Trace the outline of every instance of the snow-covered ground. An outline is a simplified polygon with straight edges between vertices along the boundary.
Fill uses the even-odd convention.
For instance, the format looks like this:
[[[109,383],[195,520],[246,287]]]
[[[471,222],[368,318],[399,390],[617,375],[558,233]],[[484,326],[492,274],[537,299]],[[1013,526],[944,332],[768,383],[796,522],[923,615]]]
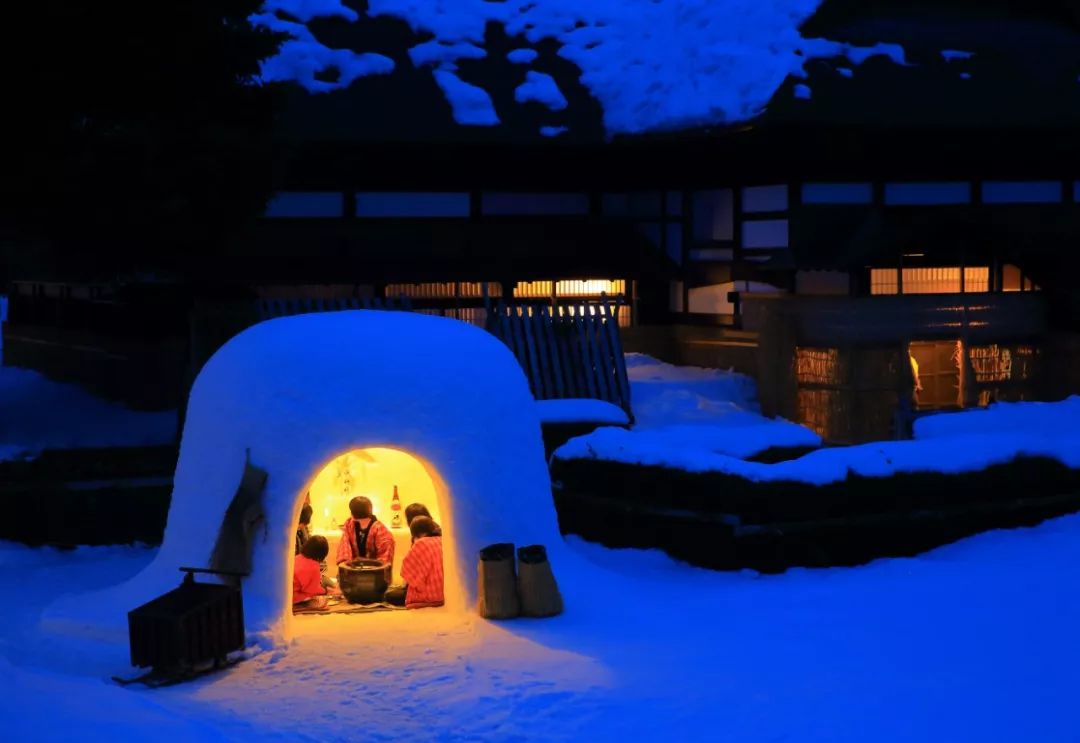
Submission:
[[[150,412],[135,411],[118,404],[94,396],[77,385],[54,382],[35,371],[13,367],[0,366],[0,461],[32,457],[43,450],[85,447],[130,446],[169,444],[174,442],[177,428],[177,411]]]
[[[86,635],[74,624],[41,623],[45,605],[58,594],[119,582],[141,569],[153,556],[147,548],[84,548],[70,553],[0,543],[0,565],[17,578],[17,588],[0,607],[0,713],[6,739],[43,741],[104,740],[228,740],[757,741],[1074,741],[1080,722],[1074,691],[1080,686],[1080,643],[1074,638],[1080,610],[1080,516],[1069,516],[1029,529],[987,533],[912,559],[882,560],[856,569],[792,570],[783,575],[715,573],[681,565],[656,552],[609,550],[574,539],[575,569],[555,565],[568,605],[563,617],[492,624],[475,619],[445,626],[436,610],[376,615],[302,618],[311,628],[286,647],[268,648],[226,673],[186,685],[153,691],[113,686],[106,677],[127,669],[124,638]]]
[[[855,446],[819,449],[797,459],[770,464],[743,460],[770,447],[818,446],[821,439],[807,428],[785,421],[762,418],[754,399],[754,383],[749,377],[724,371],[670,366],[645,356],[630,355],[628,366],[632,387],[632,401],[638,425],[629,430],[605,427],[567,442],[555,452],[555,457],[565,459],[591,458],[681,469],[693,472],[721,472],[760,482],[789,480],[821,485],[841,481],[852,474],[882,478],[901,472],[931,471],[953,473],[979,470],[1026,455],[1053,458],[1072,468],[1080,468],[1080,434],[1075,425],[1080,416],[1080,396],[1053,403],[998,403],[984,409],[927,416],[916,421],[913,440],[876,442]]]
[[[118,404],[96,397],[77,385],[55,382],[32,370],[3,366],[3,336],[0,332],[0,461],[35,457],[43,450],[85,447],[130,446],[169,444],[175,441],[177,422],[177,411],[150,412],[135,411]],[[8,298],[0,295],[0,323],[7,320]]]
[[[758,115],[788,76],[806,77],[805,65],[815,58],[844,56],[854,65],[881,54],[904,65],[904,50],[892,43],[866,47],[802,36],[798,27],[815,13],[821,0],[573,0],[424,0],[369,0],[364,13],[374,18],[389,17],[406,21],[413,31],[434,36],[409,50],[414,65],[431,69],[459,124],[489,126],[500,123],[489,92],[458,77],[458,61],[486,58],[485,33],[492,24],[534,46],[551,39],[559,44],[558,54],[582,69],[581,81],[603,106],[605,128],[612,134],[736,122]],[[262,73],[266,80],[294,80],[315,94],[347,87],[360,77],[392,73],[396,63],[384,54],[326,46],[308,29],[309,22],[362,23],[361,14],[340,0],[267,0],[253,22],[290,36],[275,56],[264,63]],[[567,105],[553,78],[531,70],[516,95],[519,103],[536,100],[556,110]],[[513,63],[531,64],[527,48],[513,50]],[[325,74],[332,69],[339,73],[331,83]]]

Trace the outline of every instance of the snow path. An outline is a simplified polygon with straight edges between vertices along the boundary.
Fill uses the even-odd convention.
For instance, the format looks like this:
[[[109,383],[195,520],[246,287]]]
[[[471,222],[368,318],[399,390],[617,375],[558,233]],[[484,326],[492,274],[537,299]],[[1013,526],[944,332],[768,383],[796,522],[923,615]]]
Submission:
[[[224,676],[155,692],[117,688],[101,679],[122,666],[127,647],[89,641],[29,624],[57,587],[121,579],[150,559],[150,551],[131,548],[85,549],[66,554],[0,544],[0,564],[20,567],[21,601],[4,603],[0,616],[8,629],[0,646],[0,716],[35,741],[172,735],[225,740],[345,740],[407,740],[729,740],[748,741],[1073,740],[1080,718],[1073,696],[1080,681],[1080,643],[1074,637],[1080,606],[1080,517],[1074,515],[1028,529],[987,533],[912,559],[883,560],[854,569],[794,570],[779,576],[716,573],[680,565],[656,552],[615,551],[574,540],[570,548],[585,564],[558,574],[568,598],[569,612],[557,619],[490,624],[478,620],[430,633],[424,627],[442,624],[437,613],[306,618],[315,630],[284,648],[263,651]]]

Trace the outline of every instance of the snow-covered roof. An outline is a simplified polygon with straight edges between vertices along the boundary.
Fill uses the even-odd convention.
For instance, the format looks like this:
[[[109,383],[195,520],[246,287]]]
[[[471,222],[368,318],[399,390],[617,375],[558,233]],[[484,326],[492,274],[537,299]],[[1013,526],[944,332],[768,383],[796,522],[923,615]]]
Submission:
[[[495,337],[464,322],[412,313],[355,311],[280,318],[256,325],[228,342],[204,367],[191,392],[164,541],[156,559],[145,571],[110,594],[117,616],[179,584],[178,567],[207,565],[224,516],[240,482],[248,451],[251,463],[269,472],[264,498],[265,526],[257,532],[251,576],[244,580],[245,617],[248,631],[284,630],[291,593],[294,530],[305,492],[322,467],[341,454],[360,448],[386,447],[404,450],[424,463],[436,485],[447,547],[448,607],[452,609],[451,585],[460,585],[459,608],[473,605],[476,595],[476,561],[479,548],[494,542],[556,545],[560,540],[536,408],[526,380],[513,355]]]
[[[374,0],[363,4],[336,0],[266,0],[253,22],[282,32],[288,40],[263,67],[264,80],[294,82],[278,124],[278,135],[291,143],[385,143],[531,144],[555,152],[558,144],[576,145],[675,132],[723,139],[752,125],[757,130],[789,129],[786,139],[815,125],[830,129],[837,141],[850,141],[851,134],[836,129],[961,129],[1010,131],[1016,126],[1071,131],[1080,121],[1080,29],[1049,8],[923,7],[911,12],[900,3],[868,4],[853,0],[506,0]],[[902,151],[901,162],[954,160],[954,143],[924,156],[919,144]],[[782,160],[768,142],[763,160]],[[1002,146],[974,144],[973,148],[1000,151]],[[808,140],[799,150],[821,147]],[[1015,135],[1004,149],[1019,146]],[[722,159],[730,173],[730,153]]]
[[[346,88],[361,77],[390,74],[400,63],[373,48],[377,41],[369,38],[367,48],[328,44],[316,30],[386,18],[404,21],[417,37],[408,51],[408,62],[433,76],[459,124],[488,127],[501,123],[489,89],[461,77],[461,64],[490,57],[488,38],[493,26],[517,43],[501,54],[507,63],[523,67],[537,64],[537,49],[553,41],[559,57],[581,69],[580,82],[603,107],[603,123],[608,134],[624,134],[738,122],[758,115],[788,76],[805,77],[805,64],[815,58],[845,56],[855,66],[874,55],[885,55],[902,64],[905,56],[900,46],[885,44],[861,46],[800,35],[799,26],[817,10],[821,0],[589,0],[505,0],[369,0],[364,16],[337,0],[267,0],[254,22],[289,35],[278,54],[263,65],[263,77],[270,81],[293,80],[314,94]],[[532,69],[513,93],[517,104],[535,102],[556,113],[568,107],[565,93],[547,72]],[[556,136],[563,120],[555,118],[540,133]]]

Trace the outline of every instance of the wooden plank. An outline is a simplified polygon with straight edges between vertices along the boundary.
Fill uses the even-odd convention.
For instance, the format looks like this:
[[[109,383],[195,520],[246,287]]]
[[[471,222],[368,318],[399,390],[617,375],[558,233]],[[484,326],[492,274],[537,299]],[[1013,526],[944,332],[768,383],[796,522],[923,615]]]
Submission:
[[[571,337],[562,307],[556,305],[552,308],[553,318],[553,333],[556,343],[560,372],[564,378],[564,397],[572,398],[577,396],[578,382],[575,373],[576,366],[573,362],[573,350],[570,343]]]
[[[610,372],[608,366],[608,360],[601,343],[600,324],[593,305],[583,305],[581,309],[583,313],[583,326],[586,334],[593,372],[593,377],[597,393],[597,399],[611,401],[612,397],[609,393]]]
[[[619,397],[617,383],[615,379],[615,362],[610,346],[610,341],[607,332],[607,325],[604,321],[600,311],[600,307],[594,304],[590,306],[590,319],[595,331],[596,341],[594,347],[596,351],[599,369],[605,390],[604,399],[618,405]]]
[[[574,384],[568,397],[577,398],[588,397],[585,370],[585,364],[578,341],[573,317],[570,313],[568,307],[560,306],[561,323],[563,334],[562,338],[566,352],[564,356],[564,367],[572,376]]]
[[[586,398],[597,398],[597,391],[593,361],[590,351],[590,344],[587,337],[584,318],[581,312],[581,308],[579,305],[572,316],[577,338],[580,345],[583,373],[584,371]]]
[[[547,339],[549,346],[556,392],[558,398],[565,398],[567,384],[564,378],[563,360],[558,343],[557,330],[557,320],[550,306],[544,306],[543,311],[547,318],[545,326]]]
[[[613,352],[609,329],[610,323],[607,317],[605,301],[591,306],[592,321],[595,326],[600,366],[602,366],[602,374],[607,390],[605,400],[621,406],[621,397],[617,379],[617,362]]]
[[[526,346],[533,392],[536,399],[544,399],[546,395],[546,389],[543,376],[543,367],[539,362],[536,345],[534,339],[534,327],[536,318],[532,315],[530,306],[522,306],[522,325],[524,333],[525,346]]]
[[[542,400],[552,400],[555,396],[555,379],[554,370],[551,366],[551,358],[548,352],[548,313],[544,312],[546,306],[536,307],[532,317],[532,326],[536,331],[537,352],[538,356],[537,360],[540,365],[540,375],[543,382],[543,395]]]
[[[611,349],[615,363],[614,370],[622,407],[633,423],[634,419],[631,406],[631,393],[626,366],[625,355],[621,346],[621,335],[618,320],[619,301],[617,299],[609,306],[605,301],[603,305],[608,311],[609,320],[606,324],[609,331]]]

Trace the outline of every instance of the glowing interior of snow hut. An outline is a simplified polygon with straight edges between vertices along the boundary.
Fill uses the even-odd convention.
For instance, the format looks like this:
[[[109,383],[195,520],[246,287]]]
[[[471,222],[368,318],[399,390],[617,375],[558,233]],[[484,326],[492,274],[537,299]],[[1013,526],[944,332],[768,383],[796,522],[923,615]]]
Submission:
[[[338,558],[344,527],[350,516],[350,501],[359,495],[371,501],[373,517],[389,529],[393,545],[390,584],[403,585],[402,566],[414,543],[408,521],[408,510],[422,506],[426,513],[441,529],[450,513],[443,503],[445,496],[422,461],[402,450],[385,447],[372,447],[349,451],[334,458],[319,470],[305,493],[301,503],[302,522],[304,516],[303,505],[310,506],[303,529],[305,537],[318,536],[327,540],[329,550],[324,575],[331,580],[332,588],[338,588],[340,580]],[[455,571],[444,571],[444,601],[449,593],[451,605],[458,603],[461,589]],[[453,544],[444,531],[442,536],[443,562],[453,563]],[[332,589],[330,612],[349,609],[350,605],[338,598]],[[302,611],[311,611],[305,603],[297,605]],[[295,548],[300,549],[300,537]]]

